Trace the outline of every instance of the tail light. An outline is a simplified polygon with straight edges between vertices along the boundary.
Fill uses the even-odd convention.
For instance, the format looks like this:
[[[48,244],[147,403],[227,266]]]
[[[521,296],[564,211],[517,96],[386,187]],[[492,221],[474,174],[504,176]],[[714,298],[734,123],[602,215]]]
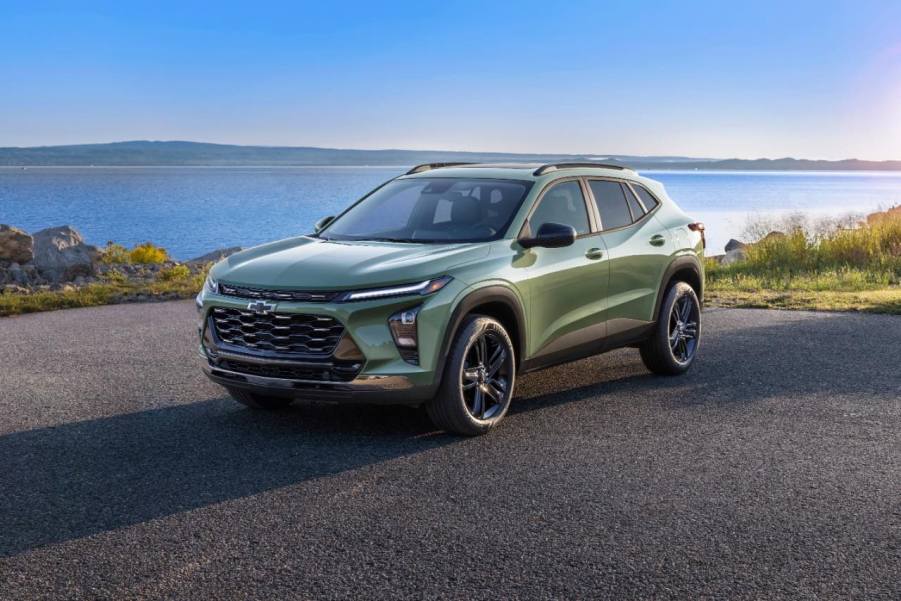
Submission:
[[[689,230],[700,233],[702,241],[702,246],[706,249],[705,227],[702,222],[696,222],[688,224]]]

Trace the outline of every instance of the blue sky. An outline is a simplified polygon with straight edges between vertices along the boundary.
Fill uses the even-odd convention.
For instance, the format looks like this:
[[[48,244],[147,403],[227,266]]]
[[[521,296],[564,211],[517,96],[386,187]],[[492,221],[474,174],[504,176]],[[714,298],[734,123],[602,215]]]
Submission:
[[[142,139],[181,139],[246,144],[632,154],[671,154],[718,157],[779,157],[901,159],[901,2],[560,2],[256,2],[195,4],[187,2],[0,2],[0,147]]]

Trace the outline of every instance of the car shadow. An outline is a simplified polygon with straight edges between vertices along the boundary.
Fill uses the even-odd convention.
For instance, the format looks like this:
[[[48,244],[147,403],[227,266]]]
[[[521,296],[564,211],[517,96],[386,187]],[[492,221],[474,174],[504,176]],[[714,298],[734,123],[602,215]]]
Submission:
[[[0,556],[14,555],[42,545],[78,538],[442,447],[465,440],[436,431],[423,411],[402,407],[302,404],[272,413],[245,410],[227,398],[213,398],[197,402],[8,434],[0,438]],[[650,403],[655,411],[691,409],[694,405],[735,407],[769,400],[803,398],[809,411],[827,410],[832,400],[848,393],[856,399],[899,398],[901,379],[892,367],[901,364],[901,319],[888,318],[861,328],[860,316],[820,316],[812,317],[787,316],[779,323],[756,327],[753,319],[736,319],[720,325],[716,335],[705,340],[698,363],[687,375],[677,378],[654,377],[642,367],[636,350],[627,349],[523,377],[509,419],[525,430],[541,427],[541,412],[563,404]],[[493,453],[493,445],[513,444],[501,431],[476,442]]]
[[[3,463],[0,491],[0,556],[13,555],[35,547],[81,537],[204,506],[318,478],[446,445],[460,439],[436,431],[422,411],[401,407],[302,405],[271,413],[245,410],[229,399],[211,399],[205,401],[10,434],[0,438],[0,457]]]

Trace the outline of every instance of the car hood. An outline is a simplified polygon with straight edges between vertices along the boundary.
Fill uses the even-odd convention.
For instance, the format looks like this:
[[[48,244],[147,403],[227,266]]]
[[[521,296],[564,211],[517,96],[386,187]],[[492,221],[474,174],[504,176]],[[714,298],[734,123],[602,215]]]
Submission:
[[[415,282],[443,275],[452,267],[484,257],[489,251],[489,243],[443,244],[419,244],[357,241],[329,241],[305,236],[280,241],[252,248],[232,255],[215,266],[210,274],[217,280],[233,284],[262,288],[323,289],[352,289]]]

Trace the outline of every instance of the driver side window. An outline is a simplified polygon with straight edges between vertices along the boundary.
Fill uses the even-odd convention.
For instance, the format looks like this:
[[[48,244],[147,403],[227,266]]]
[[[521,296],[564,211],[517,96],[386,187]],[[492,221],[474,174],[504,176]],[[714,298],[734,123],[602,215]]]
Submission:
[[[529,218],[529,223],[532,234],[536,235],[543,223],[556,223],[573,226],[578,236],[590,232],[589,219],[581,187],[578,181],[566,181],[552,186],[543,196],[538,206]]]

